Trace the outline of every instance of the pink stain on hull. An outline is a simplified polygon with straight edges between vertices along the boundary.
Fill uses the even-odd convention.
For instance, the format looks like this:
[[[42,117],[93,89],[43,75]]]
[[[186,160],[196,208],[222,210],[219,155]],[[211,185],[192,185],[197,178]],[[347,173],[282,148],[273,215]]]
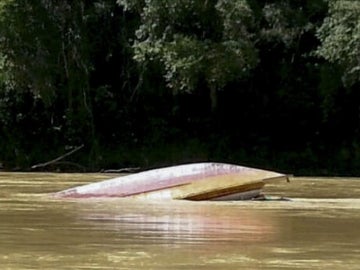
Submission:
[[[217,163],[196,163],[194,164],[182,165],[146,171],[130,175],[107,180],[101,182],[93,183],[82,186],[71,188],[54,194],[55,197],[66,198],[79,198],[102,197],[124,197],[142,193],[164,189],[177,186],[185,185],[191,182],[202,180],[206,178],[221,175],[230,175],[228,174],[244,175],[265,172],[262,170],[227,164]]]

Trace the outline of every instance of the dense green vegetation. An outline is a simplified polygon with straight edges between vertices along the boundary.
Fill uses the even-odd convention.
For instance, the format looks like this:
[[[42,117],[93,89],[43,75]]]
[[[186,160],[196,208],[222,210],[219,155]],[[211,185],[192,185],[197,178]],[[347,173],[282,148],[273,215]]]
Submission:
[[[54,159],[79,146],[85,146],[64,160],[40,169],[93,170],[129,167],[153,167],[193,161],[221,161],[272,169],[296,174],[343,175],[359,175],[360,147],[360,1],[332,0],[156,0],[148,1],[140,0],[58,1],[0,0],[0,165],[7,169],[29,170],[32,165]]]

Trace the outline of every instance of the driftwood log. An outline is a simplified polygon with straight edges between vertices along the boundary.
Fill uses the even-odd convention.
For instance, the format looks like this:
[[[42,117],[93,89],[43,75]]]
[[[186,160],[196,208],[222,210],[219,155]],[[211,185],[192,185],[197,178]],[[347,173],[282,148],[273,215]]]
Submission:
[[[131,173],[138,172],[140,169],[140,167],[130,167],[128,168],[112,169],[106,169],[100,171],[103,173]]]
[[[31,169],[34,169],[43,168],[47,166],[52,165],[57,163],[66,157],[67,157],[73,154],[78,151],[84,147],[83,143],[82,145],[79,146],[64,154],[52,160],[48,161],[44,163],[34,164],[36,165],[31,166]]]

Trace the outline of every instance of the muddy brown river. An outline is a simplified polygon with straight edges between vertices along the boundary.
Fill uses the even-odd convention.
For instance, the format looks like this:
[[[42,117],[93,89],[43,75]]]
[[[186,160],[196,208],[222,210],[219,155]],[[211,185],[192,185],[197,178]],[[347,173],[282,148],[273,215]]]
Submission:
[[[152,201],[129,199],[117,199],[57,200],[50,197],[47,193],[61,190],[73,186],[115,177],[114,175],[90,174],[0,173],[0,269],[195,269],[360,269],[360,179],[332,178],[293,178],[290,183],[280,183],[267,186],[264,191],[266,195],[290,197],[290,201],[192,202],[186,201]]]

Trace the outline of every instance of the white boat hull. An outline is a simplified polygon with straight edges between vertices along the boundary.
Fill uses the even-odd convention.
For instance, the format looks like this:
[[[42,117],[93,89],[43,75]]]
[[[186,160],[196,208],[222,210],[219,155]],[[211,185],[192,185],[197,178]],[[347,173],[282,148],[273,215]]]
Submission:
[[[248,199],[258,195],[261,189],[267,181],[282,180],[286,179],[286,175],[274,172],[234,165],[219,163],[196,163],[151,170],[133,174],[73,188],[68,189],[54,194],[55,197],[62,198],[79,198],[102,197],[127,197],[159,199],[177,199],[200,200],[215,200]]]

